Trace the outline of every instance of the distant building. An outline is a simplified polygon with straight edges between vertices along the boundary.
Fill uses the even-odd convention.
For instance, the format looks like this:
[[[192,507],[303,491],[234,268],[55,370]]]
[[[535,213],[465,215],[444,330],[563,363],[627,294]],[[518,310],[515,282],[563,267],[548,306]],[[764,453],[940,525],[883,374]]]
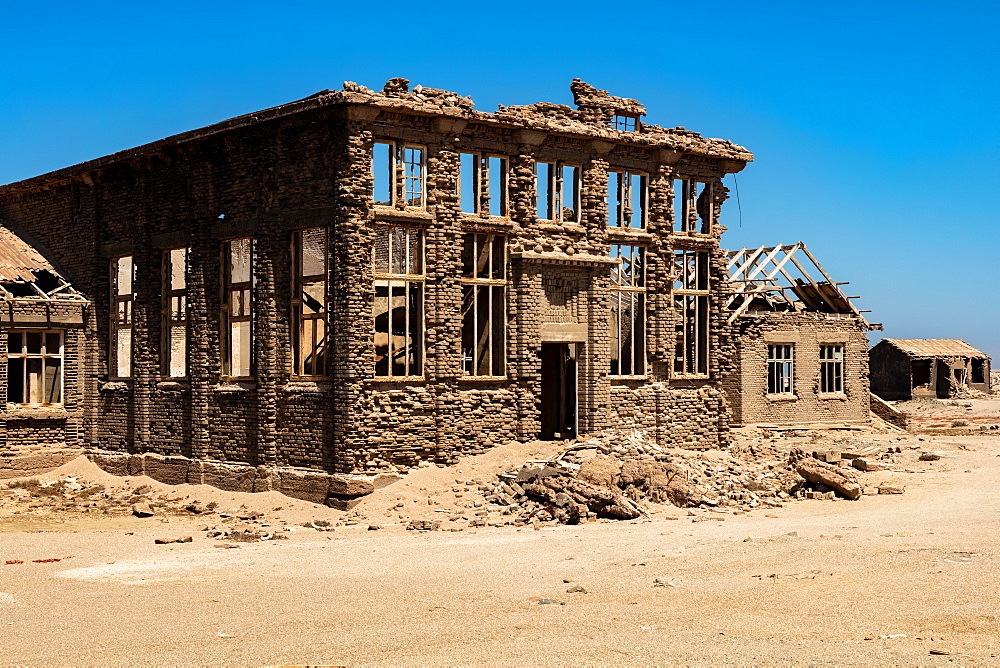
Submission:
[[[990,357],[960,339],[883,339],[869,352],[872,392],[887,400],[905,400],[924,397],[947,398],[962,390],[971,389],[989,392],[991,387],[990,378]]]

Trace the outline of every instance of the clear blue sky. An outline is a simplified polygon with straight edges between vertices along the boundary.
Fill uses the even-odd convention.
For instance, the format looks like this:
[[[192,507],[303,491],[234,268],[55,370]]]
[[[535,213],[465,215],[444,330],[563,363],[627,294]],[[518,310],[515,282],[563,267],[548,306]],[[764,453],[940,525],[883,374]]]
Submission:
[[[11,182],[354,81],[376,88],[393,75],[472,96],[480,109],[493,110],[499,103],[571,102],[568,85],[573,76],[647,104],[648,121],[730,139],[751,149],[758,160],[738,175],[743,222],[733,199],[724,215],[726,247],[804,241],[838,281],[845,281],[890,338],[963,338],[1000,360],[1000,317],[997,310],[1000,158],[1000,6],[995,2],[700,2],[642,3],[268,2],[30,2],[3,0],[0,10],[0,183]]]

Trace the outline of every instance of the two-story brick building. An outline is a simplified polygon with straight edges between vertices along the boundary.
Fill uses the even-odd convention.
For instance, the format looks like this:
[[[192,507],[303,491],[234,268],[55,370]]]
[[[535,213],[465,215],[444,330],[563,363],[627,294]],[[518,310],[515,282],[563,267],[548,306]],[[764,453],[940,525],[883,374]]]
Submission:
[[[133,452],[156,452],[202,459],[288,465],[347,472],[427,460],[446,461],[509,439],[563,438],[614,427],[641,427],[659,441],[701,449],[725,443],[728,423],[720,381],[730,337],[722,310],[726,259],[719,246],[724,174],[740,171],[753,156],[740,146],[683,129],[645,124],[643,105],[573,80],[574,107],[544,103],[480,112],[466,96],[391,79],[379,93],[353,84],[0,188],[0,218],[8,229],[29,237],[55,259],[78,292],[91,302],[72,354],[80,359],[78,426],[63,432],[69,443]],[[35,405],[9,392],[3,419],[9,422]],[[14,373],[13,355],[0,353],[0,378]]]

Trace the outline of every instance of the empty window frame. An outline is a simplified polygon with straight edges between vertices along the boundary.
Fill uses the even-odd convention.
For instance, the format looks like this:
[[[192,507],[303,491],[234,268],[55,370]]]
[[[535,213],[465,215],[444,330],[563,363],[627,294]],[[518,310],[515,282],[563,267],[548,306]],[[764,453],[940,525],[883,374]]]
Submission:
[[[628,132],[633,132],[637,130],[638,126],[638,116],[624,113],[615,113],[609,125],[616,130]]]
[[[843,393],[843,345],[836,344],[834,345],[821,345],[819,350],[820,364],[820,393]]]
[[[612,266],[610,293],[610,374],[614,376],[641,376],[646,373],[645,346],[645,248],[640,246],[616,245],[610,246],[610,257],[619,260],[619,264]]]
[[[23,405],[57,405],[63,403],[63,342],[64,336],[62,331],[29,330],[12,330],[7,333],[8,345],[8,362],[7,403]]]
[[[710,282],[709,278],[710,256],[708,252],[688,250],[675,250],[674,255],[675,282],[673,289],[674,307],[678,316],[675,322],[675,350],[674,377],[707,377],[709,372],[710,348]]]
[[[375,376],[391,378],[421,376],[423,372],[424,292],[423,231],[415,228],[375,226],[376,238],[374,250],[374,270],[375,294],[374,309]]]
[[[109,367],[111,377],[128,378],[132,377],[133,361],[133,303],[134,265],[132,255],[111,259],[110,270],[112,314],[110,325]]]
[[[425,203],[425,149],[421,146],[402,143],[377,141],[372,148],[373,201],[377,205],[391,206],[400,205],[405,207],[422,208]]]
[[[500,156],[460,153],[460,183],[459,188],[462,212],[497,217],[504,217],[508,215],[508,159]]]
[[[292,303],[294,320],[292,329],[293,373],[299,376],[325,376],[328,332],[326,288],[327,284],[328,228],[318,227],[293,231],[293,265],[294,287]]]
[[[674,208],[675,232],[683,234],[711,234],[713,230],[714,203],[713,198],[713,184],[689,179],[675,179],[674,184]]]
[[[608,210],[608,226],[638,229],[646,228],[647,181],[647,175],[641,172],[627,171],[609,171],[607,196]]]
[[[535,162],[537,218],[560,223],[578,223],[580,219],[580,167],[559,162]]]
[[[169,377],[187,377],[188,320],[187,311],[187,286],[186,281],[188,248],[177,248],[164,251],[162,256],[163,280],[163,302],[162,309],[163,319],[162,366],[161,373]]]
[[[506,350],[506,288],[507,280],[506,237],[501,235],[481,234],[466,234],[463,239],[461,284],[463,291],[462,314],[462,342],[463,370],[468,376],[485,377],[501,377],[505,375]]]
[[[250,238],[240,238],[223,242],[223,311],[221,320],[222,328],[223,375],[236,378],[245,378],[253,375],[253,277],[254,241]]]
[[[769,344],[768,348],[767,371],[768,371],[767,388],[767,394],[794,394],[794,344]]]

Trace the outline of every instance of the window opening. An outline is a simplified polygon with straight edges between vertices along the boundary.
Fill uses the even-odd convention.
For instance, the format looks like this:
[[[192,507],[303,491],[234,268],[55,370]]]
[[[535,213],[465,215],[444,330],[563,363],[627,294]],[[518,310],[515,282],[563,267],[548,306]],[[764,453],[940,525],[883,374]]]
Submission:
[[[610,257],[618,260],[619,264],[612,266],[611,273],[610,300],[610,374],[614,376],[641,376],[645,374],[645,248],[640,246],[622,245],[615,244],[610,247]]]
[[[621,113],[615,113],[610,124],[613,129],[628,132],[633,132],[637,130],[638,124],[638,117],[634,115]]]
[[[608,208],[608,226],[642,229],[646,226],[647,178],[644,173],[628,171],[609,171],[607,196]]]
[[[675,326],[675,350],[674,375],[681,377],[707,377],[709,372],[710,342],[710,308],[709,253],[700,251],[678,250],[674,252],[675,283],[673,289],[674,307],[678,316]]]
[[[462,153],[460,159],[460,184],[461,206],[463,212],[498,217],[508,216],[508,160],[504,157],[497,156]]]
[[[979,359],[971,359],[971,383],[986,383],[986,377],[985,368],[986,370],[985,360]]]
[[[177,248],[164,251],[162,258],[163,265],[164,303],[162,309],[164,321],[163,325],[163,344],[161,348],[163,352],[162,373],[170,377],[187,377],[187,290],[186,279],[188,248]]]
[[[425,151],[423,147],[414,145],[378,141],[373,144],[372,156],[373,200],[376,205],[390,206],[399,203],[406,207],[423,207],[425,200]]]
[[[60,331],[30,330],[12,330],[7,333],[8,345],[8,368],[7,399],[8,403],[24,405],[55,405],[63,403],[63,343],[64,333]]]
[[[319,227],[297,230],[293,234],[293,256],[295,284],[292,303],[294,317],[293,330],[293,373],[301,376],[326,376],[326,356],[328,331],[327,314],[327,297],[326,293],[327,275],[328,227]]]
[[[506,236],[485,234],[466,234],[463,240],[462,262],[463,266],[461,282],[463,287],[462,320],[462,339],[463,371],[470,376],[502,377],[505,373],[506,343],[505,339],[507,318],[505,292],[507,281]]]
[[[375,342],[375,376],[380,377],[422,376],[424,319],[424,294],[423,231],[415,228],[377,226],[374,253],[375,298],[373,314]]]
[[[124,256],[111,260],[112,301],[114,312],[111,320],[110,362],[111,373],[114,377],[127,378],[132,377],[133,355],[133,301],[134,265],[132,256]]]
[[[698,233],[703,234],[711,234],[713,229],[713,220],[714,204],[712,194],[713,184],[689,179],[676,179],[674,183],[674,205],[675,227],[676,232],[684,234]]]
[[[580,201],[580,170],[578,166],[564,164],[560,162],[535,162],[537,218],[560,223],[579,223]]]
[[[250,238],[241,238],[224,242],[224,274],[223,325],[223,374],[232,377],[250,377],[253,372],[253,311],[252,306],[254,241]]]
[[[794,370],[794,346],[790,344],[773,344],[768,346],[768,358],[767,362],[768,368],[767,394],[794,394],[793,376]]]
[[[843,345],[820,345],[820,393],[843,393]]]

